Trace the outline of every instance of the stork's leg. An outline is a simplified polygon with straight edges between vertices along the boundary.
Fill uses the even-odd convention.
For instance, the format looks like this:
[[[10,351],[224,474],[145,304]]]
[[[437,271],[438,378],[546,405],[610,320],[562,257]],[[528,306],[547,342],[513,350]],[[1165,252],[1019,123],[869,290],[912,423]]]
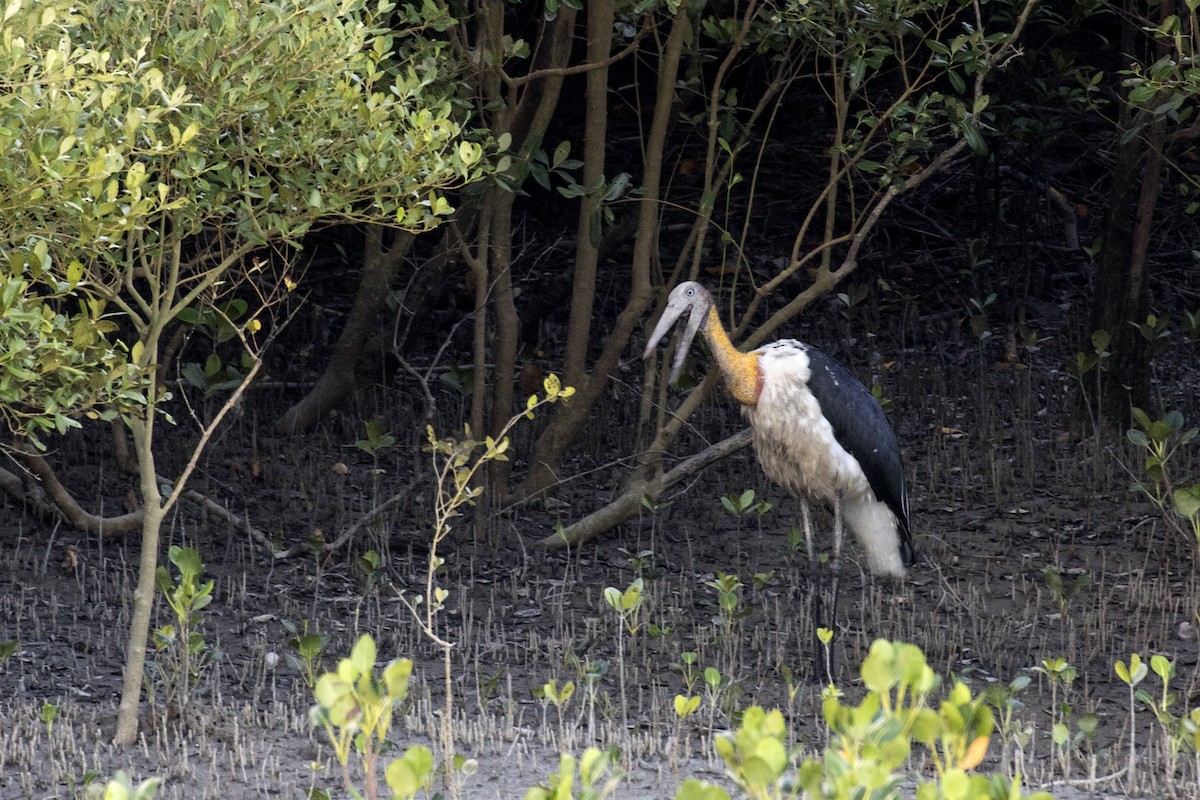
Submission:
[[[841,556],[844,537],[844,528],[842,514],[842,496],[838,492],[834,497],[833,509],[834,515],[834,535],[833,554],[830,560],[831,586],[830,610],[828,624],[829,630],[834,630],[838,611],[841,570]],[[826,680],[832,680],[832,664],[826,662]]]
[[[801,508],[807,556],[810,564],[816,563],[816,558],[814,541],[812,531],[810,510],[807,501],[801,500]]]
[[[817,635],[818,628],[830,626],[824,615],[823,596],[823,572],[815,547],[810,510],[807,501],[801,499],[801,507],[807,556],[809,561],[809,573],[808,592],[812,612],[814,659],[814,675],[817,682],[824,684],[830,681],[830,673],[823,645]]]

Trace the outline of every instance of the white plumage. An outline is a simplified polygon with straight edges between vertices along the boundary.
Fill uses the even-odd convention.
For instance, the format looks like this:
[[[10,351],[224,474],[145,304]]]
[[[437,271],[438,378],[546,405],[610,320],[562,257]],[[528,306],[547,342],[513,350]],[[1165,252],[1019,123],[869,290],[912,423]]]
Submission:
[[[833,427],[809,386],[813,374],[807,347],[791,340],[771,344],[754,351],[764,377],[756,405],[743,405],[743,412],[752,427],[754,447],[765,474],[795,496],[832,507],[840,496],[842,517],[859,540],[872,573],[900,577],[905,574],[895,514],[876,495],[857,458],[849,453],[835,437]],[[844,385],[842,376],[831,376],[836,388],[866,391],[856,380],[853,387]]]
[[[644,357],[649,358],[659,342],[681,316],[689,315],[672,366],[670,381],[676,378],[695,334],[702,330],[729,388],[751,425],[755,449],[765,474],[801,500],[807,546],[815,580],[810,586],[815,626],[832,626],[832,619],[824,619],[821,610],[820,571],[813,544],[808,501],[830,506],[834,515],[834,544],[830,566],[832,574],[832,617],[836,616],[844,521],[855,533],[872,574],[901,578],[915,557],[910,533],[908,500],[899,444],[878,402],[856,378],[827,354],[802,342],[784,339],[743,354],[733,346],[716,313],[711,295],[697,282],[684,282],[671,291],[664,313],[649,338]],[[820,676],[829,677],[830,664],[818,654],[817,669]]]

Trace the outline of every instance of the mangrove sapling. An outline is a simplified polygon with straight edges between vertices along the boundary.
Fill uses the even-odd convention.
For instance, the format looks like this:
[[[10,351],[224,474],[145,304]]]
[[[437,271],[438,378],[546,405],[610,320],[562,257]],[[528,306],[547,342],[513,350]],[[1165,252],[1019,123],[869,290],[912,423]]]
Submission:
[[[1066,623],[1068,609],[1071,602],[1079,595],[1082,590],[1092,585],[1092,577],[1085,573],[1075,574],[1071,580],[1067,581],[1062,571],[1054,567],[1047,567],[1042,570],[1043,579],[1047,586],[1054,593],[1059,609],[1060,618]]]
[[[462,515],[463,508],[473,505],[484,489],[476,483],[476,475],[488,463],[507,460],[506,452],[510,444],[509,434],[521,418],[532,419],[535,411],[545,405],[570,398],[574,393],[574,388],[562,386],[557,376],[551,374],[543,380],[544,398],[532,395],[528,398],[525,411],[512,416],[495,437],[487,436],[482,441],[473,439],[470,425],[465,426],[463,439],[439,438],[430,424],[426,428],[432,471],[436,482],[433,527],[425,573],[425,593],[410,598],[403,593],[398,596],[416,620],[423,633],[442,653],[445,699],[439,734],[447,792],[452,799],[459,796],[453,732],[453,673],[452,652],[455,644],[438,631],[437,619],[450,593],[437,583],[437,576],[446,562],[439,552],[439,547],[452,532],[451,521]]]
[[[974,697],[966,685],[956,680],[935,709],[933,694],[943,685],[940,677],[929,667],[921,650],[913,645],[876,640],[862,665],[861,674],[867,694],[857,707],[843,706],[840,692],[833,687],[825,689],[822,712],[833,741],[820,758],[807,759],[799,768],[798,783],[813,797],[858,797],[863,787],[882,797],[896,797],[903,774],[898,771],[908,759],[913,742],[923,745],[934,771],[934,781],[918,781],[917,799],[953,797],[975,800],[1004,800],[1024,797],[1019,774],[1011,779],[972,773],[984,758],[995,725],[991,710],[981,697]],[[1037,792],[1030,799],[1050,800],[1050,794]]]
[[[382,573],[383,562],[378,552],[374,550],[367,550],[355,559],[355,564],[359,571],[365,578],[363,590],[363,595],[368,596],[373,593],[373,589]]]
[[[738,546],[737,556],[740,564],[741,553],[740,548],[742,528],[745,518],[751,514],[757,515],[760,534],[762,530],[762,517],[774,507],[766,501],[756,501],[756,492],[752,489],[748,489],[739,494],[731,493],[720,497],[721,504],[728,513],[732,515],[737,522],[736,542]]]
[[[1129,688],[1129,744],[1128,761],[1126,769],[1127,777],[1127,786],[1133,791],[1136,787],[1137,760],[1136,745],[1136,725],[1137,687],[1147,676],[1149,672],[1148,666],[1143,662],[1139,654],[1132,653],[1128,665],[1119,659],[1115,664],[1114,668],[1117,675]]]
[[[58,717],[61,710],[59,706],[48,702],[44,702],[40,711],[39,717],[45,728],[46,732],[47,740],[50,740],[54,722]]]
[[[553,704],[556,710],[558,734],[558,747],[563,748],[567,747],[565,729],[564,711],[575,691],[575,684],[570,681],[566,682],[560,690],[555,680],[551,679],[540,687],[533,689],[534,697],[540,701],[543,713],[542,723],[544,728],[548,726],[548,720],[546,714],[549,705]]]
[[[91,786],[84,792],[84,796],[89,798],[101,797],[105,800],[153,800],[162,780],[156,777],[149,778],[134,786],[128,774],[123,771],[119,771],[103,786],[95,785],[99,792],[93,793]]]
[[[755,502],[756,494],[753,489],[749,489],[739,494],[731,493],[720,497],[721,505],[740,523],[743,518],[751,513],[755,513],[760,517],[768,512],[774,506],[766,501]]]
[[[1045,658],[1032,670],[1048,677],[1051,688],[1051,737],[1058,750],[1058,759],[1065,779],[1070,776],[1072,746],[1073,742],[1070,734],[1069,721],[1072,709],[1068,699],[1068,693],[1078,674],[1078,670],[1062,658]],[[1062,703],[1058,700],[1060,687],[1062,692]]]
[[[8,661],[20,648],[20,642],[15,639],[0,641],[0,670],[1,672]]]
[[[1178,699],[1177,695],[1169,689],[1171,682],[1176,676],[1176,667],[1173,661],[1160,654],[1156,654],[1150,658],[1150,667],[1161,683],[1161,690],[1157,698],[1144,691],[1137,692],[1138,699],[1151,709],[1159,725],[1162,734],[1163,748],[1168,757],[1165,771],[1168,776],[1173,776],[1176,770],[1179,754],[1186,745],[1195,741],[1196,731],[1187,729],[1190,718],[1186,713],[1177,718],[1172,710]]]
[[[614,795],[621,779],[621,772],[613,767],[610,753],[593,747],[587,749],[578,761],[568,753],[561,753],[559,769],[549,775],[546,783],[530,789],[524,794],[524,800],[600,800]],[[578,781],[578,791],[574,788]]]
[[[375,462],[375,469],[378,469],[378,458],[381,453],[396,444],[395,436],[389,432],[385,433],[380,422],[375,419],[364,422],[365,438],[356,441],[355,446],[359,449],[373,458]]]
[[[372,480],[372,506],[377,507],[381,502],[380,498],[381,480],[385,472],[380,465],[380,455],[394,446],[396,442],[396,438],[392,433],[384,431],[380,422],[375,419],[364,422],[365,438],[355,441],[355,447],[368,455],[372,458],[371,476]],[[380,543],[381,549],[385,549],[387,544],[386,537]],[[368,571],[368,578],[374,573]],[[377,526],[371,526],[373,532]]]
[[[310,724],[325,731],[341,767],[344,787],[355,797],[377,800],[381,797],[378,775],[381,757],[390,746],[387,737],[396,707],[407,698],[413,663],[410,659],[393,660],[386,665],[378,678],[375,674],[376,644],[370,635],[362,634],[353,648],[349,658],[341,659],[336,670],[320,676],[313,691],[317,703],[310,711]],[[393,798],[412,799],[418,791],[428,790],[433,777],[433,759],[431,751],[422,745],[413,745],[385,768],[385,780]],[[357,755],[364,777],[363,792],[359,792],[351,776],[350,757],[352,752]]]
[[[648,596],[644,591],[644,581],[639,576],[623,592],[615,587],[606,587],[603,594],[605,603],[618,615],[619,624],[616,629],[617,656],[621,699],[622,727],[623,733],[627,733],[629,728],[626,683],[625,637],[626,632],[631,639],[639,632],[642,623],[640,619],[641,610],[648,601]]]
[[[1015,678],[1006,685],[995,683],[989,685],[985,690],[983,696],[999,715],[999,723],[1002,746],[1001,764],[1010,766],[1012,772],[1016,773],[1023,772],[1024,762],[1024,749],[1028,744],[1032,734],[1032,725],[1023,725],[1016,715],[1025,705],[1017,696],[1028,687],[1032,680],[1026,673]],[[1010,744],[1017,746],[1016,754],[1010,751]]]
[[[722,651],[726,659],[725,668],[731,672],[735,671],[739,650],[740,639],[735,632],[736,623],[750,613],[750,608],[742,605],[741,598],[742,582],[736,574],[728,574],[718,571],[714,579],[705,582],[706,586],[714,590],[717,596],[719,638],[723,645]]]
[[[715,734],[717,715],[721,710],[721,692],[730,682],[728,678],[722,675],[716,667],[707,667],[703,670],[704,688],[704,695],[709,714],[708,725],[708,733],[710,737]]]
[[[596,734],[596,703],[599,696],[599,689],[604,676],[608,674],[608,661],[601,659],[594,660],[586,659],[582,664],[582,669],[580,675],[581,684],[585,691],[586,701],[586,712],[588,721],[587,736],[587,741],[594,741]],[[581,716],[585,711],[585,709],[581,705],[580,712]]]
[[[654,550],[644,549],[634,553],[623,547],[618,547],[617,551],[625,557],[629,568],[637,578],[652,579],[661,576],[661,570],[657,569],[654,562]]]
[[[832,682],[833,674],[832,646],[831,645],[834,633],[831,629],[820,627],[816,631],[818,642],[821,647],[821,655],[824,660],[824,666],[825,674],[830,676]]]
[[[913,796],[919,800],[1053,800],[1047,792],[1024,794],[1020,775],[1011,778],[974,773],[984,758],[995,722],[982,696],[974,697],[965,684],[955,681],[935,707],[933,694],[942,688],[942,679],[929,667],[919,647],[877,639],[860,669],[866,695],[856,707],[845,704],[843,693],[832,684],[823,691],[822,712],[830,743],[816,756],[799,761],[799,751],[787,745],[793,739],[782,712],[756,706],[746,709],[735,729],[717,736],[713,744],[740,796],[753,800],[881,798],[887,800]],[[720,786],[690,778],[684,782],[675,800],[730,800],[731,795]],[[923,747],[925,762],[932,767],[932,779],[906,775],[902,768],[910,761],[916,743]],[[915,780],[915,792],[906,787]]]
[[[675,715],[674,734],[671,741],[670,756],[671,768],[674,773],[678,770],[679,752],[679,744],[682,739],[684,721],[698,710],[701,700],[701,696],[689,694],[687,695],[675,695],[673,705]]]
[[[789,665],[782,663],[777,668],[779,675],[783,678],[787,691],[789,707],[789,713],[794,713],[798,695],[801,687],[801,683]]]
[[[1092,352],[1077,351],[1072,359],[1067,362],[1066,371],[1075,378],[1079,386],[1084,406],[1088,413],[1093,430],[1098,431],[1102,430],[1103,420],[1100,398],[1102,397],[1102,374],[1108,370],[1108,360],[1114,354],[1108,349],[1111,342],[1110,332],[1101,329],[1093,332],[1091,336]],[[1089,373],[1094,373],[1094,394],[1090,391],[1093,387],[1089,384],[1088,377]],[[1097,445],[1095,449],[1096,459],[1100,456],[1099,437],[1097,437]]]
[[[697,667],[698,655],[695,651],[685,651],[680,654],[679,662],[675,664],[671,665],[671,669],[679,672],[682,678],[686,694],[690,696],[694,693],[694,689],[700,677],[699,671]]]
[[[281,619],[280,623],[290,636],[287,643],[292,651],[284,657],[289,666],[301,674],[310,689],[314,687],[320,670],[323,652],[329,641],[329,634],[309,630],[309,620],[303,620],[299,629],[291,620]]]
[[[1184,417],[1177,409],[1166,413],[1161,419],[1153,420],[1140,408],[1134,407],[1130,412],[1138,427],[1126,431],[1127,439],[1144,452],[1143,469],[1145,480],[1135,478],[1132,488],[1146,496],[1156,507],[1170,530],[1182,535],[1190,534],[1200,553],[1200,484],[1176,487],[1169,467],[1176,459],[1179,449],[1195,439],[1200,429],[1195,427],[1184,429]]]
[[[153,632],[153,642],[160,659],[148,666],[150,673],[158,678],[164,688],[166,708],[185,714],[195,686],[201,677],[203,670],[218,654],[209,650],[204,635],[197,629],[201,619],[200,612],[213,601],[214,581],[200,582],[204,572],[204,566],[197,551],[189,547],[172,546],[168,552],[168,559],[176,568],[178,576],[174,581],[164,565],[156,569],[155,584],[164,596],[175,618],[175,624],[163,625]]]

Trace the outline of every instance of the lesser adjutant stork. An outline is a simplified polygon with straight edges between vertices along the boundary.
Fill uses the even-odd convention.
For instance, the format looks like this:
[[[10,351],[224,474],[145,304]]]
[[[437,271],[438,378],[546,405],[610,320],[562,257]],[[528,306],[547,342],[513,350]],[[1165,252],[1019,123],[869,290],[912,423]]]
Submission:
[[[697,331],[702,331],[729,389],[751,424],[753,445],[765,474],[801,501],[808,556],[817,571],[808,502],[822,503],[832,509],[834,518],[832,606],[835,615],[844,519],[856,536],[872,574],[901,577],[916,558],[909,527],[908,499],[899,444],[878,402],[854,376],[830,356],[803,342],[785,338],[744,354],[734,347],[718,316],[711,294],[697,282],[684,282],[672,291],[662,316],[650,337],[643,357],[649,358],[662,338],[683,315],[689,315],[674,358],[669,380],[675,380]],[[814,611],[818,624],[831,626],[831,620],[821,620],[819,593],[814,589]],[[819,673],[828,666],[818,658]]]

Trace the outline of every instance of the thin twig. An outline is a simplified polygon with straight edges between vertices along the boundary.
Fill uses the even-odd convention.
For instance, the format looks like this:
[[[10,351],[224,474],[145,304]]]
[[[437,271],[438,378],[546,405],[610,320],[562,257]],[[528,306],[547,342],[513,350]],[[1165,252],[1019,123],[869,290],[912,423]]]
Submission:
[[[414,480],[386,500],[365,513],[352,525],[344,530],[334,541],[323,548],[322,552],[327,553],[339,549],[356,536],[364,528],[371,524],[378,516],[405,501],[410,497],[416,485],[416,481]]]

